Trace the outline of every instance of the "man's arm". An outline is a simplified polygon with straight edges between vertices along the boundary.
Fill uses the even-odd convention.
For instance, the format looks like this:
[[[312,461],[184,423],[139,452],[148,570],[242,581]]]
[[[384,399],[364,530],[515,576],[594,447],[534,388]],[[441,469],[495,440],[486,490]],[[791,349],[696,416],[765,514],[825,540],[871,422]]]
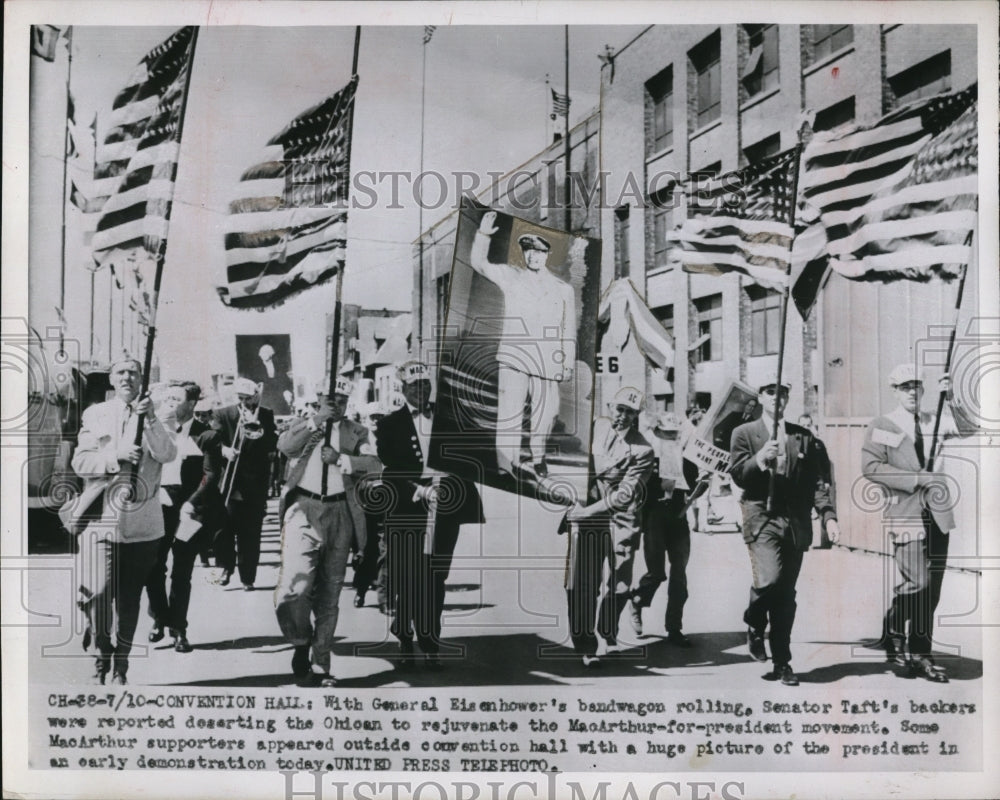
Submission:
[[[733,432],[731,440],[731,458],[729,472],[734,482],[741,488],[747,488],[753,482],[760,479],[765,471],[762,467],[757,457],[758,453],[754,450],[749,433],[744,427],[737,427]]]
[[[374,453],[370,440],[370,433],[365,429],[360,434],[353,452],[344,456],[349,459],[350,468],[352,475],[362,475],[368,473],[377,473],[382,471],[382,463]]]
[[[566,284],[566,291],[564,295],[564,310],[562,333],[565,358],[564,366],[565,372],[565,380],[571,378],[576,365],[576,341],[577,327],[575,301],[575,296],[572,286]]]
[[[880,420],[876,419],[868,427],[862,449],[862,474],[870,481],[894,490],[909,493],[916,491],[919,485],[918,473],[899,465],[893,465],[890,461],[890,446],[879,439],[885,439],[889,435],[903,436],[902,432],[895,430],[890,431],[879,426]]]
[[[488,253],[492,235],[499,229],[494,224],[497,216],[496,212],[488,211],[482,217],[479,228],[476,232],[470,254],[470,266],[476,271],[493,282],[499,284],[503,283],[506,271],[510,269],[507,264],[494,264],[488,261]]]
[[[78,443],[71,461],[72,468],[81,477],[99,476],[118,473],[120,469],[118,450],[109,431],[101,424],[106,420],[98,406],[92,406],[84,411],[78,436]]]
[[[174,460],[177,455],[176,443],[165,427],[155,415],[152,403],[146,398],[137,404],[137,411],[145,415],[145,420],[143,430],[143,444],[154,460],[162,464],[168,463]]]
[[[302,418],[293,421],[289,426],[277,439],[277,449],[283,454],[290,458],[298,458],[317,429],[314,425],[310,425],[310,421]]]

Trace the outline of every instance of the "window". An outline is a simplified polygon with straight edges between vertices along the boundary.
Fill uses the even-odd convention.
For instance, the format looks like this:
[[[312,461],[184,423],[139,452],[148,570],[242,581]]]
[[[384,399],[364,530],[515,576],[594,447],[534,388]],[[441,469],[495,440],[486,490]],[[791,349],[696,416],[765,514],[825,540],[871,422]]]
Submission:
[[[666,394],[662,395],[654,395],[655,405],[659,411],[673,413],[675,410],[675,402],[673,394]]]
[[[853,27],[849,25],[812,25],[812,42],[813,62],[817,61],[845,47],[853,42]]]
[[[712,397],[711,393],[705,392],[695,392],[695,405],[703,410],[707,412],[711,408],[712,402]]]
[[[689,56],[696,75],[696,119],[698,129],[718,119],[721,115],[721,75],[720,52],[721,37],[718,30],[689,52]]]
[[[748,164],[753,164],[774,155],[778,154],[780,150],[780,134],[776,133],[752,145],[745,147],[743,151],[746,160]]]
[[[450,271],[436,279],[436,297],[437,323],[439,331],[443,331],[447,320],[447,311],[449,299],[450,281]]]
[[[946,50],[911,67],[889,78],[889,83],[897,103],[901,105],[922,98],[951,90],[951,50]]]
[[[722,294],[716,294],[693,300],[697,311],[698,339],[704,339],[696,350],[696,361],[699,363],[707,361],[717,361],[722,359]]]
[[[673,340],[674,336],[674,308],[673,304],[669,304],[651,309],[653,314]]]
[[[625,205],[615,210],[614,230],[615,244],[615,278],[629,277],[630,271],[629,234],[629,206]]]
[[[778,86],[779,81],[778,62],[779,53],[778,44],[778,25],[742,25],[748,37],[749,55],[742,74],[742,81],[749,98]]]
[[[673,143],[673,82],[672,65],[659,73],[646,84],[647,96],[652,108],[652,140],[649,149],[652,153],[672,147]]]
[[[817,112],[813,125],[813,131],[824,131],[833,130],[854,121],[855,117],[855,99],[853,96],[834,104],[821,111]]]
[[[673,222],[674,195],[675,185],[671,184],[653,194],[650,199],[653,218],[653,269],[668,267],[668,256],[671,246],[667,241],[667,237],[671,229]]]
[[[779,342],[780,334],[780,307],[781,295],[776,291],[757,286],[749,286],[746,290],[750,298],[751,339],[750,355],[755,356],[769,355],[778,353],[780,346]]]

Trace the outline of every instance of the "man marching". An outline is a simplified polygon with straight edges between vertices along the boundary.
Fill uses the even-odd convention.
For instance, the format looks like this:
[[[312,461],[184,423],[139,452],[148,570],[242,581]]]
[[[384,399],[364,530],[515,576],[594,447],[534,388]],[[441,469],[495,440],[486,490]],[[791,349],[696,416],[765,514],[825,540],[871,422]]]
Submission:
[[[370,443],[367,428],[343,417],[353,388],[350,381],[338,377],[332,398],[324,391],[318,395],[319,410],[311,419],[295,419],[278,440],[278,449],[288,457],[291,465],[285,487],[279,578],[274,596],[276,615],[283,634],[295,647],[291,668],[297,681],[335,687],[337,679],[330,673],[331,654],[339,613],[339,601],[352,544],[363,554],[367,536],[365,515],[358,496],[358,480],[368,473],[377,473],[381,467]]]
[[[260,554],[262,524],[266,509],[270,468],[270,453],[275,447],[277,436],[273,412],[260,405],[259,385],[245,378],[238,378],[234,383],[239,403],[218,409],[215,414],[220,436],[222,456],[229,462],[227,486],[222,490],[226,511],[225,520],[215,542],[216,563],[222,570],[217,582],[224,586],[228,585],[238,565],[240,579],[246,591],[254,590]]]
[[[743,618],[748,627],[748,646],[751,657],[758,661],[767,661],[763,637],[769,622],[773,670],[763,677],[791,687],[800,682],[791,667],[790,639],[796,611],[796,584],[804,553],[812,544],[811,508],[815,507],[831,540],[839,540],[839,528],[828,485],[823,479],[822,451],[811,431],[782,419],[791,386],[784,381],[779,386],[773,373],[758,387],[758,399],[764,412],[758,420],[738,426],[732,433],[730,473],[734,482],[744,490],[741,505],[743,517],[743,537],[748,549],[752,571],[750,601]],[[775,417],[778,421],[776,438],[772,438]],[[773,480],[773,499],[769,506],[769,496]]]

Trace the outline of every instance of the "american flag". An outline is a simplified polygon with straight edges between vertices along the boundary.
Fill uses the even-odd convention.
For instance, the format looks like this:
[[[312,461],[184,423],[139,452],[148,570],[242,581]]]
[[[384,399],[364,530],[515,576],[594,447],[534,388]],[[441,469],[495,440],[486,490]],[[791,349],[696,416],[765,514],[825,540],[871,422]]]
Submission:
[[[689,217],[667,237],[681,246],[680,260],[686,271],[718,275],[734,272],[746,274],[764,285],[780,288],[786,284],[794,233],[789,219],[795,192],[795,179],[799,162],[799,148],[795,147],[742,169],[703,181],[690,179],[685,186]]]
[[[630,335],[634,336],[636,344],[645,357],[665,372],[674,366],[675,351],[673,339],[654,315],[629,279],[621,278],[612,282],[605,291],[600,300],[598,314],[598,323],[624,323],[627,327]]]
[[[423,42],[425,45],[430,42],[435,31],[437,26],[425,25],[424,28],[423,38]]]
[[[31,30],[31,52],[46,61],[51,62],[55,61],[56,47],[62,31],[59,27],[49,25],[32,25]]]
[[[115,98],[103,147],[98,150],[95,168],[94,199],[104,207],[93,239],[94,259],[100,266],[120,259],[123,254],[134,256],[143,249],[154,258],[166,237],[175,183],[182,122],[186,100],[187,77],[193,57],[197,28],[189,26],[179,30],[147,54],[132,73],[126,86]]]
[[[553,117],[558,116],[568,116],[571,99],[568,95],[558,93],[550,87],[552,98],[552,113]]]
[[[828,137],[816,136],[804,151],[803,195],[817,210],[827,240],[826,251],[832,268],[849,279],[885,281],[904,279],[924,281],[936,276],[946,279],[954,278],[969,259],[971,236],[976,224],[978,203],[977,85],[964,90],[917,100],[885,116],[872,127],[854,129]]]
[[[352,116],[357,82],[356,75],[343,89],[300,115],[268,142],[265,158],[242,175],[236,199],[231,203],[225,238],[227,285],[217,288],[223,303],[236,308],[262,308],[279,304],[292,295],[329,280],[343,267],[345,256]]]

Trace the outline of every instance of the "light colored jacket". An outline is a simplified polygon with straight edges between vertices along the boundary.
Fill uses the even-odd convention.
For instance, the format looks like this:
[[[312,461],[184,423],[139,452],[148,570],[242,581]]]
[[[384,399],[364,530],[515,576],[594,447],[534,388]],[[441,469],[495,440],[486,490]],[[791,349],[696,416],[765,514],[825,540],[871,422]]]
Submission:
[[[156,540],[164,535],[163,517],[159,497],[161,465],[175,459],[177,450],[172,438],[159,419],[146,420],[136,483],[137,495],[134,503],[120,502],[121,494],[115,490],[114,478],[123,471],[116,455],[123,440],[133,441],[139,416],[133,413],[126,422],[126,406],[119,398],[91,406],[84,411],[76,449],[72,461],[73,470],[87,481],[112,481],[111,489],[105,493],[102,517],[88,526],[88,535],[93,528],[99,537],[125,543]]]

